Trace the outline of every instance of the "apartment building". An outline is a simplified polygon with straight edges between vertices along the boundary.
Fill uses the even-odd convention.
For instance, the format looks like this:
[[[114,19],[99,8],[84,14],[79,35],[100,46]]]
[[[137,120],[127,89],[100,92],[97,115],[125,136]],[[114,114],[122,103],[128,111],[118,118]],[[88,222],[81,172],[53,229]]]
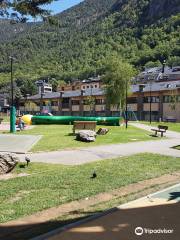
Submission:
[[[39,94],[32,96],[28,97],[26,101],[24,107],[24,102],[21,103],[22,106],[20,108],[24,111],[35,114],[41,111],[46,112],[50,112],[55,115],[66,115],[101,116],[118,116],[121,111],[115,106],[107,107],[105,93],[103,88],[87,88],[85,89],[73,90],[61,92],[48,92],[43,95]],[[150,112],[151,108],[151,112],[152,120],[158,121],[159,120],[173,119],[180,122],[180,81],[167,81],[163,82],[151,82],[132,85],[129,92],[128,101],[128,113],[129,119],[136,120],[149,120]]]

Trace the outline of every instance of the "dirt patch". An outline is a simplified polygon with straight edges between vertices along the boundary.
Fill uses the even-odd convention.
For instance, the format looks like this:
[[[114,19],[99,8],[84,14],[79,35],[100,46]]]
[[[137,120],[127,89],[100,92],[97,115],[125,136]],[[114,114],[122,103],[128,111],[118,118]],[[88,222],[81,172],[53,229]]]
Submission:
[[[21,177],[29,176],[31,174],[24,173],[16,174],[10,173],[8,174],[0,175],[0,180],[5,180],[3,181],[14,178]]]
[[[21,191],[17,193],[16,194],[16,195],[7,201],[10,203],[14,203],[18,201],[24,197],[24,196],[29,194],[33,191]]]

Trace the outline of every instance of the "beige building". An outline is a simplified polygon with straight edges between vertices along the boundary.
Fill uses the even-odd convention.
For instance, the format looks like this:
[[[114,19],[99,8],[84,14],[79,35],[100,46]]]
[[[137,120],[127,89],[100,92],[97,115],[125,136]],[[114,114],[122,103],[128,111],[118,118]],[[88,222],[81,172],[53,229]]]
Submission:
[[[100,78],[101,77],[98,77],[94,78],[90,78],[85,80],[79,81],[81,80],[75,80],[66,84],[63,84],[58,87],[58,91],[69,91],[84,90],[93,89],[97,89],[102,87],[102,82]]]
[[[28,112],[34,114],[41,112],[50,112],[56,115],[63,115],[104,116],[119,116],[120,110],[115,106],[111,106],[109,110],[106,104],[106,100],[104,90],[101,88],[88,88],[84,90],[75,90],[60,92],[44,93],[46,94],[42,96],[39,94],[29,97],[25,102],[23,101],[21,105],[20,110],[24,112]],[[173,81],[169,82],[155,82],[151,83],[141,84],[132,85],[130,91],[128,98],[128,116],[130,120],[149,120],[151,111],[152,120],[157,121],[161,120],[176,121],[180,122],[180,81]]]

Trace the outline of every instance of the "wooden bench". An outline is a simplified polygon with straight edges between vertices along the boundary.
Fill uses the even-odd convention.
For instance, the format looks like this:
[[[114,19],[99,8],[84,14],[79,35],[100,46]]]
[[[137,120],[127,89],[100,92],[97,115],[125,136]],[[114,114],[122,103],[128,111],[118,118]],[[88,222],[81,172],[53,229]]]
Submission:
[[[176,118],[172,117],[173,116],[170,116],[166,117],[165,121],[168,122],[176,122]]]
[[[155,129],[150,129],[155,132],[155,135],[156,137],[159,131],[161,133],[161,137],[163,137],[163,134],[168,130],[168,126],[158,125],[159,126]]]
[[[98,122],[94,121],[74,121],[73,130],[74,135],[76,133],[74,132],[78,129],[79,130],[91,130],[95,131],[96,129],[96,123]]]

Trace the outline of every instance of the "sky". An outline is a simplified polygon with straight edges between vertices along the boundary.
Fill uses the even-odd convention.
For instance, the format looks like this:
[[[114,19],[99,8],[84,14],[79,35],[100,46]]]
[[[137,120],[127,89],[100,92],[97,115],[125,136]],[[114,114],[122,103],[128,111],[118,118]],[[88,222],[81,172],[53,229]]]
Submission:
[[[52,12],[52,14],[60,13],[61,12],[79,3],[83,1],[84,0],[57,0],[59,1],[55,1],[48,5],[47,5],[46,9],[51,10]]]

